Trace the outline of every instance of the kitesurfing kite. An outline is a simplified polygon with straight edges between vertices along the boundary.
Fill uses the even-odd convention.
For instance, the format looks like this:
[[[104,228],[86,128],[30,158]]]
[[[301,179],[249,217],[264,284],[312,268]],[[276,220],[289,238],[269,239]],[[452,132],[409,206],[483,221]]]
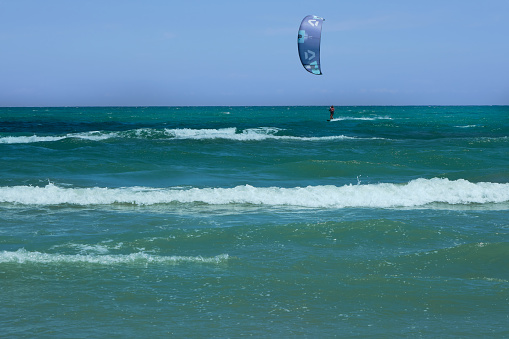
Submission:
[[[307,71],[316,75],[320,75],[322,74],[320,66],[320,45],[322,24],[324,19],[320,17],[312,15],[308,15],[302,20],[298,34],[298,48],[300,60],[303,66]]]

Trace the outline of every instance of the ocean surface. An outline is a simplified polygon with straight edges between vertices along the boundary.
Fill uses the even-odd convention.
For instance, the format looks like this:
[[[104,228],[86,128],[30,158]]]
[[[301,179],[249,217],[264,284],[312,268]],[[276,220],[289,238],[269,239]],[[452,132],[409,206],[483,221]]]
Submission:
[[[116,338],[161,337],[366,337],[379,338],[412,337],[509,338],[509,106],[393,107],[337,107],[334,121],[328,122],[328,107],[142,107],[0,108],[0,337]]]

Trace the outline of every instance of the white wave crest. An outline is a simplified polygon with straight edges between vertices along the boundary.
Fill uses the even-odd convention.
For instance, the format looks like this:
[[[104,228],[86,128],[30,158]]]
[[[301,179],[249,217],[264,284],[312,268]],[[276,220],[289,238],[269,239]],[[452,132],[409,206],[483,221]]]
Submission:
[[[0,144],[22,144],[29,143],[46,142],[50,142],[57,141],[67,138],[64,136],[55,137],[43,136],[38,136],[35,135],[31,136],[9,136],[0,138]]]
[[[318,137],[305,137],[282,135],[276,135],[281,129],[274,127],[262,127],[239,130],[234,127],[230,128],[212,129],[192,129],[188,128],[174,129],[164,129],[160,130],[156,129],[146,128],[117,132],[113,132],[95,131],[79,133],[72,133],[60,136],[10,136],[0,137],[0,144],[25,144],[43,142],[53,142],[68,139],[81,139],[95,141],[100,141],[113,138],[156,139],[202,140],[221,139],[239,141],[259,141],[271,139],[278,140],[312,141],[350,139],[363,139],[341,135]]]
[[[472,204],[501,203],[509,201],[509,184],[504,184],[484,182],[474,183],[461,179],[453,181],[439,178],[427,179],[420,178],[405,184],[382,183],[376,184],[335,186],[331,185],[287,188],[273,187],[255,187],[246,185],[229,188],[156,188],[138,187],[116,188],[62,188],[51,183],[43,187],[26,186],[0,187],[0,203],[7,203],[27,205],[51,205],[68,204],[80,206],[122,204],[145,205],[180,203],[202,203],[214,205],[243,204],[324,208],[367,207],[371,208],[416,207],[433,203],[458,204]]]
[[[44,142],[52,142],[59,141],[65,139],[72,138],[90,140],[96,141],[108,139],[119,135],[115,132],[108,132],[90,131],[92,132],[76,133],[70,133],[63,136],[39,136],[35,135],[31,136],[8,136],[0,138],[0,144],[22,144]]]
[[[295,136],[275,135],[282,130],[275,127],[266,127],[252,128],[239,131],[234,127],[230,128],[218,129],[166,129],[165,131],[168,135],[178,139],[193,139],[198,140],[217,139],[221,139],[241,141],[256,141],[272,139],[277,140],[316,141],[325,140],[348,139],[357,139],[357,138],[341,135],[335,136],[313,137],[301,137]]]
[[[192,263],[209,263],[216,264],[224,262],[229,259],[229,255],[223,254],[214,257],[190,256],[165,256],[153,255],[141,252],[122,255],[86,255],[78,254],[74,255],[66,254],[56,254],[44,253],[36,251],[28,251],[24,249],[20,249],[16,251],[6,251],[0,252],[0,263],[40,263],[44,264],[61,263],[82,263],[106,265],[124,264],[128,264],[132,263],[137,264],[160,263],[165,264]]]
[[[263,140],[277,133],[281,129],[267,127],[247,129],[239,133],[237,132],[237,128],[233,127],[232,128],[212,129],[190,129],[186,128],[182,129],[165,129],[166,134],[178,139],[218,139],[241,140]]]
[[[393,118],[386,116],[365,117],[357,117],[343,116],[345,117],[341,117],[333,118],[334,119],[330,120],[331,122],[349,120],[357,120],[366,121],[385,120],[393,120]]]

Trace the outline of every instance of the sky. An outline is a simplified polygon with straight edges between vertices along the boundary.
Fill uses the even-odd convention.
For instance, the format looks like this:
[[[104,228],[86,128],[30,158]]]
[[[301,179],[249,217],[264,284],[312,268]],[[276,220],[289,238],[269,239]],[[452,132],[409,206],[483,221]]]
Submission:
[[[21,106],[214,106],[289,105],[509,105],[509,0],[433,0],[419,1],[397,0],[269,0],[184,0],[0,0],[0,107]],[[308,13],[326,18],[322,29],[321,52],[322,75],[309,74],[300,64],[297,48],[297,35],[300,22]]]

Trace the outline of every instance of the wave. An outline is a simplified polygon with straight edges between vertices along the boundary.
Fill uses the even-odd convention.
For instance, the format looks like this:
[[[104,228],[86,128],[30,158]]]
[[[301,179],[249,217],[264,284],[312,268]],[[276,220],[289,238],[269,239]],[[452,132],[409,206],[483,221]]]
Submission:
[[[330,121],[332,122],[336,121],[353,120],[369,121],[382,120],[393,120],[393,118],[386,116],[366,117],[350,117],[346,116],[344,117],[340,117],[334,118]]]
[[[303,137],[284,135],[277,135],[282,129],[271,127],[263,127],[246,129],[241,131],[234,127],[231,128],[215,129],[165,129],[165,134],[176,139],[192,139],[196,140],[217,139],[221,139],[243,141],[255,141],[272,139],[285,140],[315,141],[326,140],[351,139],[361,139],[342,135],[317,137]]]
[[[472,128],[479,127],[483,127],[485,126],[475,125],[457,125],[459,126],[455,126],[453,127],[460,128]]]
[[[214,257],[190,256],[166,256],[154,255],[140,252],[123,255],[89,255],[77,254],[73,255],[67,254],[58,254],[44,253],[36,251],[28,251],[22,248],[16,251],[6,251],[0,252],[0,263],[36,263],[38,264],[67,263],[71,264],[80,263],[105,265],[126,264],[141,264],[158,263],[167,264],[190,263],[208,263],[217,264],[225,262],[229,259],[229,255],[223,254]]]
[[[273,127],[263,127],[240,130],[234,127],[229,128],[213,129],[192,129],[188,128],[176,129],[156,129],[146,128],[124,131],[113,132],[103,131],[95,131],[79,133],[71,133],[60,136],[10,136],[0,137],[0,144],[25,144],[43,142],[53,142],[68,139],[82,139],[94,141],[99,141],[116,138],[135,139],[160,139],[164,140],[173,139],[183,140],[187,139],[192,140],[201,140],[220,139],[240,141],[258,141],[271,139],[282,140],[311,141],[330,140],[353,139],[377,139],[375,138],[358,138],[341,135],[316,137],[304,137],[284,135],[276,135],[283,130]]]
[[[67,139],[80,139],[96,141],[106,140],[111,138],[118,137],[118,132],[111,132],[89,131],[91,132],[75,133],[71,133],[61,136],[39,136],[35,135],[31,136],[8,136],[0,138],[0,144],[23,144],[43,142],[53,142],[62,140]]]
[[[453,181],[441,178],[425,179],[420,178],[404,184],[387,183],[346,185],[340,186],[327,185],[287,188],[275,187],[255,187],[248,185],[237,186],[232,188],[157,188],[141,187],[107,188],[96,187],[90,188],[66,188],[50,183],[43,187],[27,186],[0,187],[0,203],[28,205],[58,205],[67,204],[80,206],[124,204],[141,205],[202,203],[212,205],[246,204],[270,206],[282,206],[320,208],[346,208],[351,207],[384,208],[413,207],[425,206],[436,203],[449,205],[494,204],[509,202],[509,184],[505,184],[485,182],[473,183],[463,179]]]

